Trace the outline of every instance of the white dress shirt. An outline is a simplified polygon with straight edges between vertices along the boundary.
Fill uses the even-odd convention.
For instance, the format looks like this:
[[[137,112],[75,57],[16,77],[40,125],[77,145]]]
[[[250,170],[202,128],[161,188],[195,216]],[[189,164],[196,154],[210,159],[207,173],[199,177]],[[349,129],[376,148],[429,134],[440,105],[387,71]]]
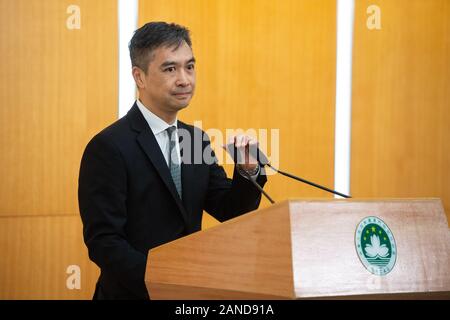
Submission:
[[[166,122],[153,113],[143,105],[139,98],[136,102],[139,109],[143,115],[154,135],[157,141],[166,161],[167,165],[169,165],[169,154],[170,142],[169,137],[166,131],[167,128],[173,126],[177,127],[177,119],[171,124],[166,123]],[[177,129],[175,131],[176,153],[178,157],[178,163],[181,163],[180,150],[178,135]]]

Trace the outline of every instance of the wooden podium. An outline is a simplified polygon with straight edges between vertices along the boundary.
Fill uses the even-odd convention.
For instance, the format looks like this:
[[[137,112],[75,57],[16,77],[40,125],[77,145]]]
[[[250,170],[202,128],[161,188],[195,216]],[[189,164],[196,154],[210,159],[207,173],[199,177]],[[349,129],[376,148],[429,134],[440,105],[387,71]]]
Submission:
[[[158,247],[149,251],[145,280],[151,299],[263,299],[346,298],[350,299],[369,298],[397,299],[408,298],[439,298],[450,299],[450,234],[444,211],[440,199],[391,199],[385,200],[289,200],[233,219],[214,227],[185,237]]]

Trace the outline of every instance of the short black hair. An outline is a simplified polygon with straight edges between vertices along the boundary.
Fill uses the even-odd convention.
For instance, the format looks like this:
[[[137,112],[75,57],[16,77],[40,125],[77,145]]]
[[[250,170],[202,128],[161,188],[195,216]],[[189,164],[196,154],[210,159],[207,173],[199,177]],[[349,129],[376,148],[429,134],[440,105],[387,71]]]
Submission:
[[[129,44],[130,55],[132,66],[138,67],[146,72],[151,58],[151,54],[153,50],[161,46],[178,48],[185,41],[191,48],[192,46],[189,29],[174,23],[158,22],[150,22],[136,30]]]

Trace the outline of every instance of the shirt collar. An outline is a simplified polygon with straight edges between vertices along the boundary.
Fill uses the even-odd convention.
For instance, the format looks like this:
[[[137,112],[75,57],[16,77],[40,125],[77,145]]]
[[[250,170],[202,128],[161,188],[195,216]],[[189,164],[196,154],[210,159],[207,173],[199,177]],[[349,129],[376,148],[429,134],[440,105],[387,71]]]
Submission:
[[[138,99],[137,98],[136,102],[139,109],[143,115],[154,135],[156,135],[164,131],[169,127],[172,126],[176,126],[177,128],[177,120],[176,118],[173,124],[169,124],[167,123],[149,110],[148,108],[144,106],[142,102]]]

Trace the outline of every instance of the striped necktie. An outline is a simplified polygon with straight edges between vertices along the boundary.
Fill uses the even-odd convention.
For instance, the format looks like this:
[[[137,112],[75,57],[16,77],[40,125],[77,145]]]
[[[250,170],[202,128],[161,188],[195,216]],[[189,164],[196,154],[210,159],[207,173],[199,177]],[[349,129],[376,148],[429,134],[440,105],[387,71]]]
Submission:
[[[181,200],[182,196],[181,173],[181,166],[179,162],[179,159],[176,148],[176,134],[174,134],[176,130],[176,126],[171,126],[166,129],[169,139],[169,158],[168,165],[173,180]]]

